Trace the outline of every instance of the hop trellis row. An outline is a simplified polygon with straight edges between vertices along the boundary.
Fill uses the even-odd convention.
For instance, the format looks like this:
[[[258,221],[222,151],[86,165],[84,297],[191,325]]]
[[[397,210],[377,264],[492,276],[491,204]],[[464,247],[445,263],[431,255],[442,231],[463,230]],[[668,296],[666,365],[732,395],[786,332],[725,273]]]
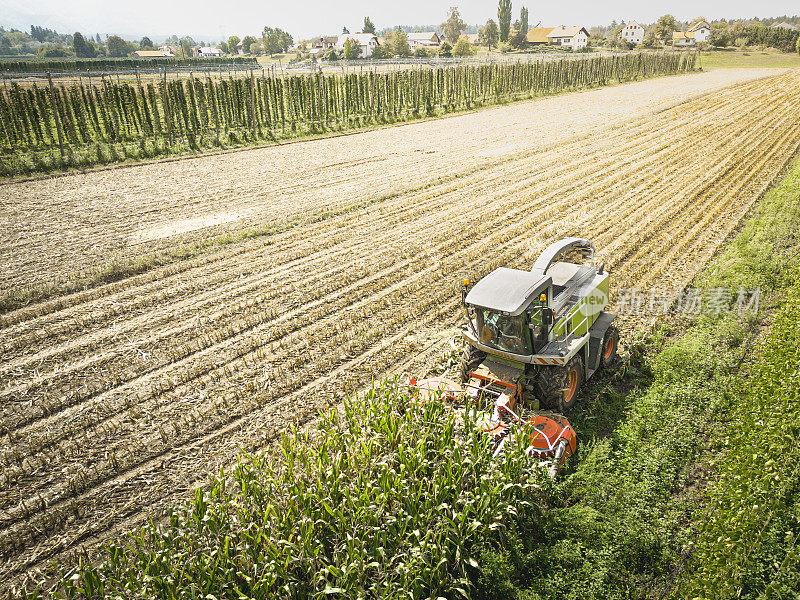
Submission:
[[[524,63],[451,66],[380,73],[371,71],[339,75],[299,75],[280,78],[257,76],[218,79],[191,77],[187,79],[154,83],[104,81],[102,85],[54,86],[53,91],[40,87],[24,88],[15,83],[0,94],[0,175],[17,175],[35,171],[78,166],[206,148],[234,146],[394,122],[474,108],[478,106],[652,76],[684,72],[694,69],[695,55],[642,53],[613,56],[568,58]],[[59,121],[65,136],[66,150],[61,150],[56,132]]]

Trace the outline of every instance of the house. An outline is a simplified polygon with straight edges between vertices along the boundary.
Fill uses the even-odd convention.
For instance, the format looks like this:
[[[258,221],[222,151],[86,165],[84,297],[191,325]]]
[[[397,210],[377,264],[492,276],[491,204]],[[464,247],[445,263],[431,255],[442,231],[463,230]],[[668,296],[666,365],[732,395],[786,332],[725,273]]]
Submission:
[[[689,27],[686,33],[692,33],[695,42],[707,42],[710,36],[711,30],[709,23],[704,20],[699,20]]]
[[[673,32],[673,47],[679,48],[680,47],[687,47],[694,46],[695,44],[694,32],[679,32],[675,31],[677,32]]]
[[[550,44],[567,47],[573,50],[580,50],[588,45],[589,33],[584,27],[578,26],[572,26],[568,27],[561,25],[556,27],[546,36]]]
[[[477,34],[464,34],[460,35],[459,39],[465,39],[466,41],[472,45],[478,45],[479,43],[479,35]]]
[[[219,48],[211,47],[201,47],[198,51],[198,56],[203,58],[212,57],[219,57],[223,54]]]
[[[134,53],[138,58],[163,58],[169,56],[160,50],[139,50]]]
[[[547,35],[552,32],[554,28],[550,27],[534,27],[529,30],[525,39],[526,44],[535,45],[533,46],[550,44]]]
[[[163,55],[167,57],[174,57],[179,53],[179,49],[177,47],[169,45],[164,45],[159,48]]]
[[[787,30],[797,31],[799,28],[796,26],[786,22],[782,22],[772,26],[772,27],[776,28],[789,29]]]
[[[440,46],[442,39],[434,32],[415,32],[407,34],[409,45],[412,50],[421,47],[431,47]]]
[[[358,43],[361,48],[360,58],[366,58],[371,56],[373,51],[378,45],[377,37],[373,34],[367,33],[358,33],[354,34],[343,34],[338,37],[335,48],[343,52],[345,44],[348,39],[353,39]]]
[[[323,37],[315,38],[312,43],[312,49],[316,49],[320,50],[327,51],[336,47],[338,39],[338,36],[325,36]]]
[[[634,45],[638,45],[643,43],[645,32],[645,28],[641,25],[633,21],[623,27],[622,31],[619,33],[622,39],[629,44]]]

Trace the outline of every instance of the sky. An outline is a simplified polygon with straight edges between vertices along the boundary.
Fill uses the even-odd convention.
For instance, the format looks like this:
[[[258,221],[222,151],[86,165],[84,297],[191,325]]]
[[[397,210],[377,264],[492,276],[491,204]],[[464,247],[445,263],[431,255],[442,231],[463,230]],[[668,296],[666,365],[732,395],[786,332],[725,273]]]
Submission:
[[[360,30],[365,15],[369,15],[378,29],[396,25],[440,24],[445,18],[449,6],[458,5],[463,19],[469,24],[482,24],[491,18],[496,20],[497,0],[408,0],[387,2],[382,0],[280,0],[122,0],[0,0],[0,25],[26,30],[33,24],[55,29],[61,33],[80,31],[86,34],[115,34],[131,39],[147,35],[154,38],[172,35],[190,35],[198,41],[215,41],[231,36],[258,35],[265,25],[282,28],[298,40],[323,34],[337,35],[345,25],[352,32]],[[709,19],[767,17],[800,13],[800,4],[795,0],[762,0],[758,2],[739,0],[667,0],[661,4],[638,0],[573,0],[569,2],[540,2],[512,0],[514,19],[518,19],[521,6],[529,6],[529,25],[584,25],[608,24],[613,20],[653,22],[662,14],[669,13],[684,22],[701,15]]]

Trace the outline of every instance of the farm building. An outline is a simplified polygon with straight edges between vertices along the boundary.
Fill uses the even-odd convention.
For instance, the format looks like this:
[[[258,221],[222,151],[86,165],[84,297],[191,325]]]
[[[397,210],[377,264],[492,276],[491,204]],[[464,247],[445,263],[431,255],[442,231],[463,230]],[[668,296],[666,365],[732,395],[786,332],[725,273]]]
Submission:
[[[479,35],[477,34],[462,34],[459,39],[464,39],[468,42],[473,45],[478,45],[479,43]]]
[[[707,42],[709,38],[711,30],[708,22],[704,20],[700,20],[689,27],[687,33],[691,33],[694,42]]]
[[[579,50],[587,46],[589,37],[588,30],[580,26],[572,26],[568,27],[561,25],[552,30],[546,37],[551,45],[555,45],[568,47],[574,50]]]
[[[370,57],[375,49],[378,45],[378,39],[374,34],[366,33],[358,33],[354,34],[343,34],[338,36],[335,48],[338,50],[344,50],[345,42],[349,39],[355,39],[361,48],[361,57],[363,58]]]
[[[673,47],[689,47],[695,45],[694,32],[683,32],[677,31],[673,33]]]
[[[440,46],[441,40],[435,32],[430,31],[428,32],[415,32],[407,34],[409,45],[412,50],[421,47],[429,47]]]
[[[139,50],[134,53],[138,58],[162,58],[171,56],[160,50]]]
[[[645,28],[641,25],[634,21],[626,24],[620,34],[623,40],[628,43],[634,45],[642,44],[645,34]]]
[[[206,58],[207,57],[219,57],[223,54],[219,48],[211,47],[199,47],[197,55],[200,57]]]
[[[549,42],[547,35],[553,31],[554,27],[535,27],[530,29],[526,35],[525,42],[530,45],[547,45]]]

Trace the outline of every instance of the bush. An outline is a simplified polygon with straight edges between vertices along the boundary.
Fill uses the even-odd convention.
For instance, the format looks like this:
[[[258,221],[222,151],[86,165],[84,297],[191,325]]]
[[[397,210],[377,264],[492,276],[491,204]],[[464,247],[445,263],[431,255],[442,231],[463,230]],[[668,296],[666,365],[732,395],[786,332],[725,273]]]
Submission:
[[[474,55],[476,52],[475,48],[469,43],[469,41],[461,37],[456,43],[452,50],[452,54],[457,57],[465,57]]]

